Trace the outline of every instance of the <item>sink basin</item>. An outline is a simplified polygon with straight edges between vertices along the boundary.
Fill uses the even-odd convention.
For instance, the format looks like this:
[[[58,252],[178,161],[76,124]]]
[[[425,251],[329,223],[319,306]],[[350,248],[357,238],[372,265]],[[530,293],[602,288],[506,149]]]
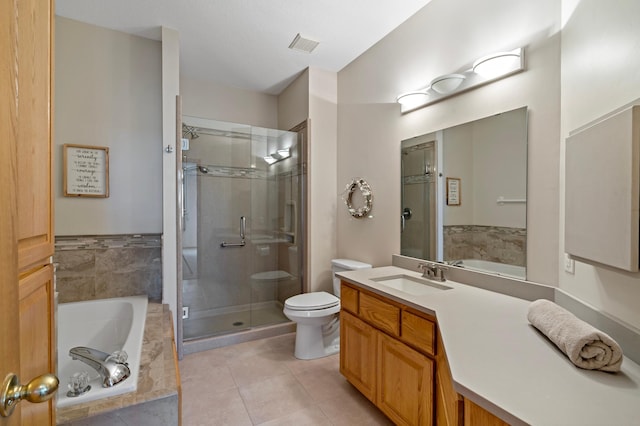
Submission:
[[[371,280],[385,286],[416,296],[424,295],[452,289],[452,287],[433,282],[429,280],[401,274],[402,275],[396,275],[384,277],[374,278]]]

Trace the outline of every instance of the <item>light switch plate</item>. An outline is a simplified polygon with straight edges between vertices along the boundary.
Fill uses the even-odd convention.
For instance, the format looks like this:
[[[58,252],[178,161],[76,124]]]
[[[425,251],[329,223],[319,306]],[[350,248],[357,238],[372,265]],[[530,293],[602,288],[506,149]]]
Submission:
[[[572,274],[576,273],[575,272],[575,262],[568,253],[564,253],[564,268],[565,272]]]

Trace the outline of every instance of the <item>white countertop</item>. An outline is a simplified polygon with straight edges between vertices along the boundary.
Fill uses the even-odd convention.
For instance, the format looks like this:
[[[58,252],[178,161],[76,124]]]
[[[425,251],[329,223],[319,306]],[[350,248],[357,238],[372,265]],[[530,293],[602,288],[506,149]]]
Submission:
[[[393,266],[377,268],[337,273],[344,280],[436,316],[446,351],[455,387],[460,394],[511,424],[552,425],[640,425],[640,366],[625,357],[621,371],[615,374],[578,368],[550,341],[529,324],[527,317],[529,301],[448,280],[442,284],[454,288],[416,297],[371,280],[376,278],[401,274],[420,278],[420,273]]]

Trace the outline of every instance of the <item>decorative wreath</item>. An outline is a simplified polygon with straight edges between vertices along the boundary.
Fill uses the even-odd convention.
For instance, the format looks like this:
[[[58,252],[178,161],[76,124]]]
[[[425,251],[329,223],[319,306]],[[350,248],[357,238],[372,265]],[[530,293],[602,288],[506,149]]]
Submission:
[[[368,216],[372,208],[372,203],[373,197],[371,188],[365,180],[361,178],[355,178],[346,186],[345,191],[346,197],[343,198],[348,210],[351,215],[356,218],[362,218]],[[353,195],[356,189],[359,189],[365,201],[365,205],[357,208],[353,207]]]

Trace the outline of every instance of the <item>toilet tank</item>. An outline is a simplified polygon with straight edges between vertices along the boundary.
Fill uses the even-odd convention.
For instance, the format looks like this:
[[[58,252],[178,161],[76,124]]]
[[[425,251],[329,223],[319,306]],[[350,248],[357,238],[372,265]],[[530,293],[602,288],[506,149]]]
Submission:
[[[356,260],[348,259],[333,259],[332,262],[333,291],[336,296],[340,298],[340,279],[334,275],[336,272],[356,270],[364,269],[368,269],[372,267],[372,265],[362,262]]]

